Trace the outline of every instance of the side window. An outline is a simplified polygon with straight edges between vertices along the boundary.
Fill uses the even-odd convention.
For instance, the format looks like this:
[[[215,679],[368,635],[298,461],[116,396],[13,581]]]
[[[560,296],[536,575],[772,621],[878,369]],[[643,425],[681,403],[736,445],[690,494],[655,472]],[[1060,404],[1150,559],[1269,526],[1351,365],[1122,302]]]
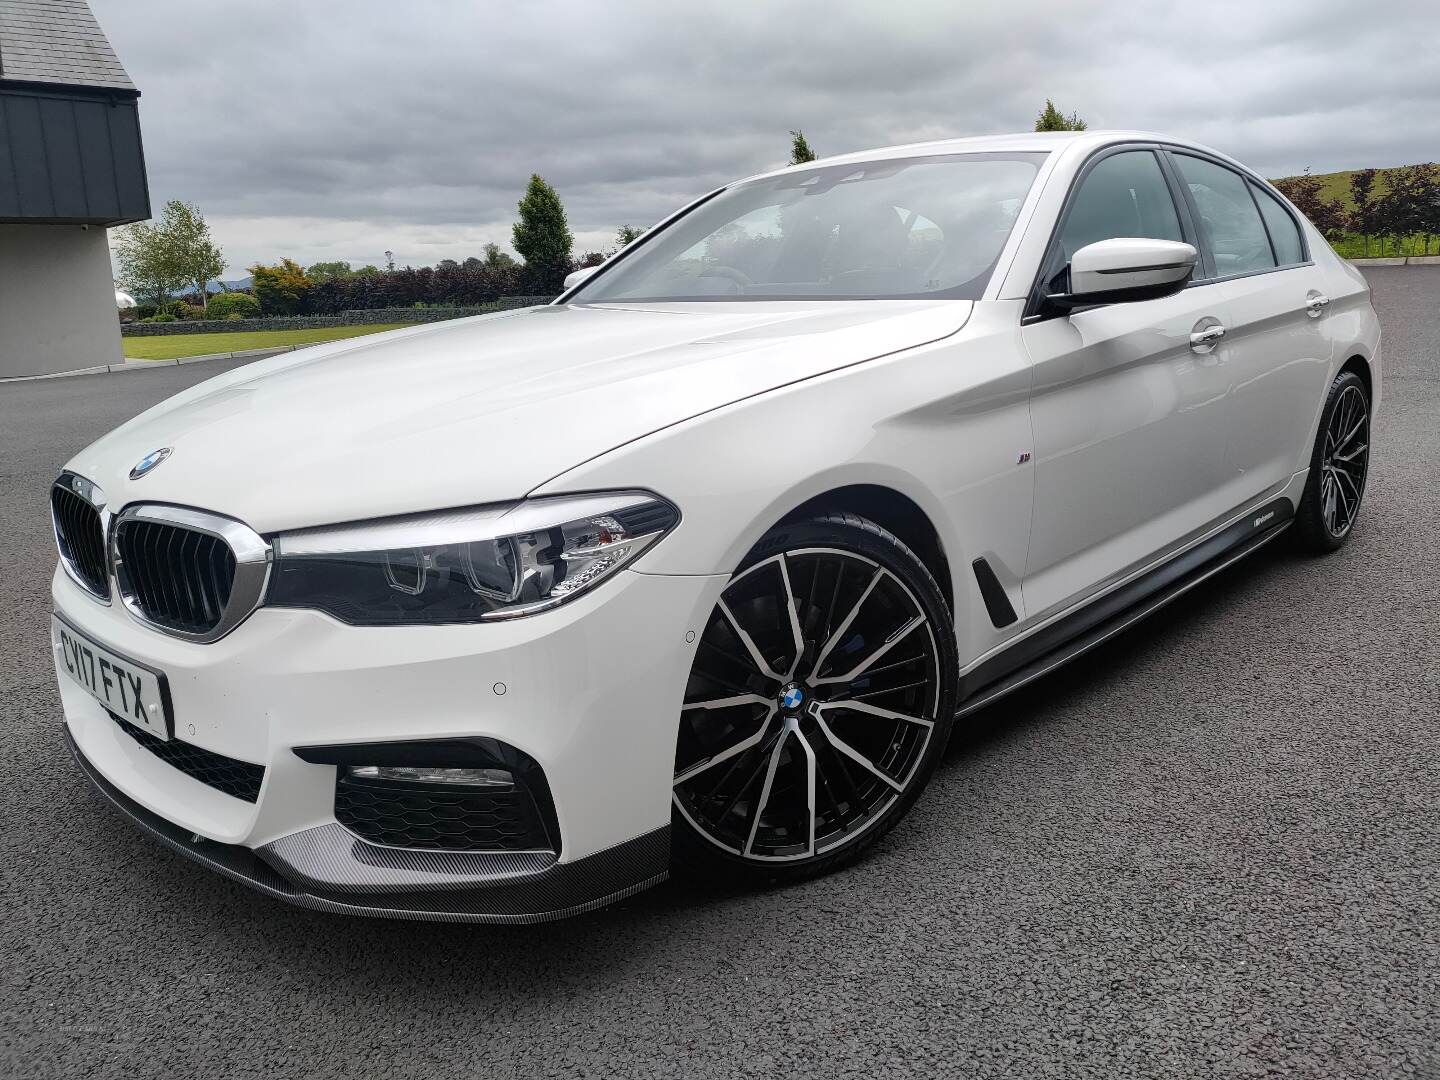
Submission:
[[[1148,238],[1181,241],[1183,237],[1177,210],[1159,164],[1153,152],[1145,150],[1118,153],[1104,158],[1085,176],[1070,208],[1060,235],[1056,270],[1063,268],[1078,249],[1092,243],[1111,238]]]
[[[1239,174],[1206,160],[1178,153],[1173,157],[1190,192],[1199,216],[1202,236],[1210,248],[1218,276],[1223,277],[1276,267],[1276,262],[1266,230],[1247,183]]]
[[[1251,182],[1250,187],[1266,224],[1278,263],[1283,266],[1304,262],[1304,250],[1298,226],[1289,212],[1266,190]]]

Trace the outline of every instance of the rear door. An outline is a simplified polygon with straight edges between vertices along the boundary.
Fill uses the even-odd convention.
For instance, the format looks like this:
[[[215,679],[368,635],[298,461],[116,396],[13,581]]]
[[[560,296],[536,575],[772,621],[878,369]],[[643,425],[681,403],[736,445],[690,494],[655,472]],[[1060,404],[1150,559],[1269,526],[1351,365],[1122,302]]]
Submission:
[[[1226,358],[1231,405],[1226,416],[1225,483],[1232,506],[1282,485],[1307,464],[1311,434],[1331,367],[1333,347],[1325,328],[1329,306],[1319,271],[1309,258],[1302,232],[1290,210],[1265,187],[1218,161],[1177,150],[1170,154],[1202,239],[1209,250],[1213,274],[1227,311]]]
[[[1062,315],[1045,309],[1040,293],[1064,291],[1068,260],[1079,247],[1111,237],[1144,237],[1200,243],[1184,201],[1157,147],[1125,146],[1105,151],[1085,164],[1066,203],[1021,333],[1033,364],[1032,417],[1034,434],[1035,504],[1024,592],[1027,611],[1035,615],[1084,597],[1207,524],[1230,507],[1220,491],[1225,481],[1228,340],[1193,346],[1191,334],[1225,323],[1224,292],[1209,284],[1195,284],[1168,298],[1103,306]]]

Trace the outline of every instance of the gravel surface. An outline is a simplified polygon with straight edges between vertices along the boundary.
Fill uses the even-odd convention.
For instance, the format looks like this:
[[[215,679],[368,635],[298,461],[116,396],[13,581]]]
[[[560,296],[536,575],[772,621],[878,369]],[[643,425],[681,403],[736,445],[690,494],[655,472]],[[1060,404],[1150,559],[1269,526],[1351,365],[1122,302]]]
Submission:
[[[101,806],[63,749],[49,653],[47,483],[75,450],[128,416],[230,364],[0,386],[0,777],[5,793],[0,841],[0,1074],[19,1077],[265,1076],[848,1076],[1440,1078],[1440,674],[1440,268],[1370,271],[1385,329],[1385,397],[1366,505],[1352,542],[1338,556],[1316,561],[1268,549],[1078,665],[984,715],[956,743],[916,811],[858,866],[837,877],[762,895],[699,896],[669,885],[592,916],[532,929],[389,923],[307,913],[269,901],[168,853]]]

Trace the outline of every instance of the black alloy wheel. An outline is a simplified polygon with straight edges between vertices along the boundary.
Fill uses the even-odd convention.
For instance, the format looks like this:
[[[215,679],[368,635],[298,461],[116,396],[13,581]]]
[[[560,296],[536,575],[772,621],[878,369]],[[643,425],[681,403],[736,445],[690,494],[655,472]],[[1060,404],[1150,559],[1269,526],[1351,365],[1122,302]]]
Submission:
[[[849,861],[898,821],[922,789],[943,750],[953,717],[957,662],[950,615],[938,587],[920,560],[890,532],[853,515],[835,515],[776,527],[761,541],[726,587],[699,640],[681,714],[673,789],[675,856],[679,868],[763,880],[794,880],[823,873]]]
[[[1344,371],[1332,382],[1318,430],[1304,495],[1297,515],[1296,534],[1298,543],[1305,549],[1321,553],[1337,550],[1348,538],[1355,523],[1366,486],[1370,445],[1370,403],[1362,380],[1351,371]]]

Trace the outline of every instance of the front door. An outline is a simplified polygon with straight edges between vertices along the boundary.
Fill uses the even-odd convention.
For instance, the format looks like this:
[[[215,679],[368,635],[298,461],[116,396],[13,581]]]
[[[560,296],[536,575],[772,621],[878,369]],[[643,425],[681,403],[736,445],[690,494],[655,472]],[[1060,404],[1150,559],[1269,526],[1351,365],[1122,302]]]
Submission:
[[[1192,342],[1192,335],[1226,322],[1223,291],[1211,285],[1197,284],[1162,299],[1109,305],[1030,321],[1021,332],[1033,365],[1032,402],[1035,472],[1035,503],[1024,591],[1027,614],[1036,615],[1064,607],[1138,567],[1224,513],[1225,441],[1228,380],[1226,339]],[[1128,147],[1089,164],[1067,208],[1044,274],[1047,279],[1061,274],[1078,248],[1111,237],[1146,237],[1199,243],[1154,150]]]

